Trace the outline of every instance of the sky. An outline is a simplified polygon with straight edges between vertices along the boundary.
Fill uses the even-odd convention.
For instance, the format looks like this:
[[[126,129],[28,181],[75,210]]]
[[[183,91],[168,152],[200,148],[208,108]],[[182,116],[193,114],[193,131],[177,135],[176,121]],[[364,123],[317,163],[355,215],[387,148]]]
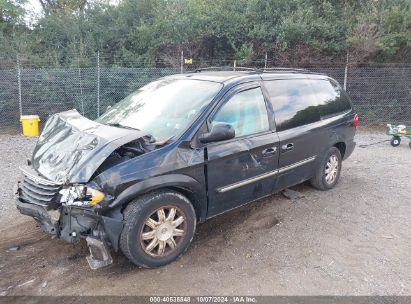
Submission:
[[[26,9],[28,13],[27,15],[26,13],[25,20],[26,24],[30,24],[34,23],[38,19],[41,14],[42,10],[40,2],[37,0],[28,0],[26,4],[24,6]]]
[[[42,12],[42,8],[40,3],[39,0],[27,0],[27,2],[24,6],[29,13],[25,16],[25,20],[26,24],[32,24],[36,22],[39,18],[40,17]],[[103,1],[112,5],[116,5],[122,0],[94,0],[94,2],[97,1],[103,2]]]
[[[41,11],[41,5],[39,1],[37,0],[28,0],[28,1],[25,6],[26,6],[26,8],[34,11],[35,12],[40,13]]]

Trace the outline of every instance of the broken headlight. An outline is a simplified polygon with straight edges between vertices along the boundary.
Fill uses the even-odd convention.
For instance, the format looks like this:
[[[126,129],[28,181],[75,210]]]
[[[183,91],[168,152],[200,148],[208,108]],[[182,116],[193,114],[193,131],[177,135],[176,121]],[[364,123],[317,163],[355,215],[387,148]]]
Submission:
[[[90,206],[94,206],[103,200],[105,196],[104,193],[92,188],[88,187],[84,185],[73,185],[73,186],[63,189],[59,192],[61,196],[60,202],[65,204],[69,206],[81,206],[85,207]]]

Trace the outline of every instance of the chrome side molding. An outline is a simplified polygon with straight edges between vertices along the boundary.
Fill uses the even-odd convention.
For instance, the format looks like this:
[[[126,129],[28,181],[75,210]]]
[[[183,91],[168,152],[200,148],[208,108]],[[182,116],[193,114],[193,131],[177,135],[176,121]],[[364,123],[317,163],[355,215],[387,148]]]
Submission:
[[[315,160],[317,156],[313,156],[281,168],[250,178],[219,188],[216,191],[219,193],[224,193],[255,182],[260,180],[280,174],[295,168],[306,164]]]
[[[279,173],[282,173],[290,170],[300,166],[308,163],[315,160],[316,156],[311,156],[313,157],[310,157],[301,161],[297,162],[287,166],[283,167],[279,169],[278,168]]]

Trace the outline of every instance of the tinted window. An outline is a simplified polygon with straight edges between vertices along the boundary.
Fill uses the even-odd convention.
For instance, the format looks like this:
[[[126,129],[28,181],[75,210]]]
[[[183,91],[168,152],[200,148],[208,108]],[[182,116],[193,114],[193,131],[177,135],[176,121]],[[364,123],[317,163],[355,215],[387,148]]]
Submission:
[[[351,109],[351,106],[345,93],[337,84],[331,81],[325,79],[323,80],[309,80],[313,87],[317,97],[317,101],[319,105],[319,110],[321,117],[325,117],[345,112]]]
[[[312,87],[307,80],[301,79],[294,79],[290,80],[284,80],[264,81],[267,88],[272,106],[274,110],[276,124],[278,131],[285,130],[318,121],[320,118],[317,106],[315,95]]]
[[[260,88],[256,88],[237,93],[237,94],[232,97],[219,109],[212,119],[211,123],[223,122],[232,125],[235,130],[235,136],[238,137],[257,133],[269,130],[269,125],[267,112],[265,102]]]

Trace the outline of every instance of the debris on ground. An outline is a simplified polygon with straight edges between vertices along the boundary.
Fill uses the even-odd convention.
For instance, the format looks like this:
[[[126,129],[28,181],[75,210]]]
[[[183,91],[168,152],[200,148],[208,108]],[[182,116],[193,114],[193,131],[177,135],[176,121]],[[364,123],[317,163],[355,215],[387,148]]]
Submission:
[[[281,192],[283,196],[289,199],[294,202],[295,202],[300,199],[304,197],[304,195],[300,192],[293,190],[287,188]]]
[[[68,260],[72,261],[85,257],[84,253],[80,252],[78,252],[72,255],[68,256]]]
[[[16,286],[17,287],[22,287],[29,284],[33,283],[35,280],[36,279],[32,279]]]
[[[20,246],[16,246],[9,248],[8,251],[16,251],[20,250]]]

